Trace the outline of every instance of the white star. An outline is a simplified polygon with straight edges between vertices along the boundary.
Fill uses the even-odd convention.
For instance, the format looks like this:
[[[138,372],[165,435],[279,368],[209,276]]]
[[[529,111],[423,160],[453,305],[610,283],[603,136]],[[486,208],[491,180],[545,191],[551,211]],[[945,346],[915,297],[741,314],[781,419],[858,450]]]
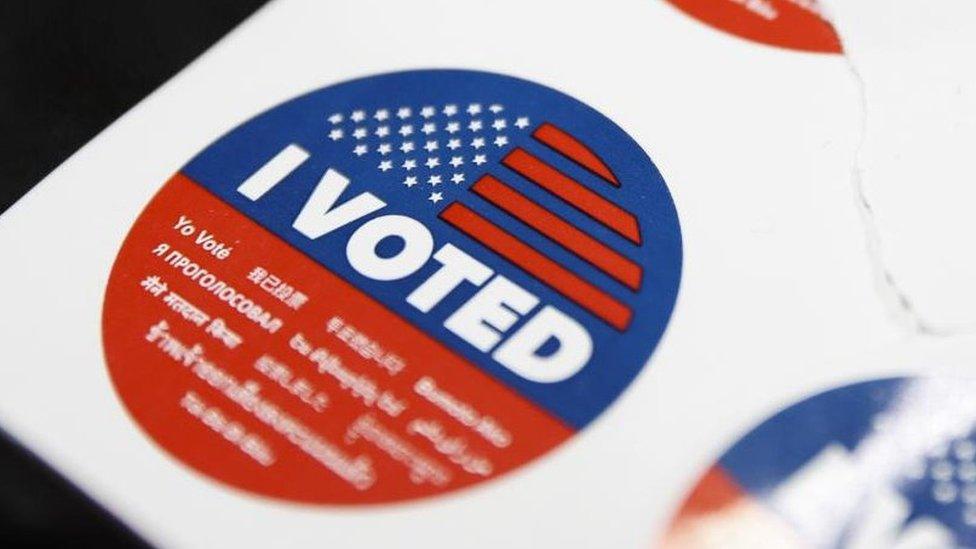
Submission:
[[[385,155],[390,153],[392,149],[391,145],[388,143],[382,143],[377,149],[377,150],[381,155]]]
[[[494,144],[499,147],[502,147],[508,144],[508,140],[506,136],[499,136],[494,139]]]
[[[443,114],[447,116],[454,116],[458,111],[457,105],[453,104],[447,104],[443,109]]]
[[[442,194],[443,193],[437,192],[432,192],[429,197],[428,199],[435,204],[443,199]]]
[[[453,166],[452,167],[456,168],[464,163],[463,158],[460,156],[453,156],[449,163]]]
[[[428,179],[428,183],[430,183],[432,187],[433,186],[437,186],[437,185],[441,184],[442,180],[440,175],[431,175]]]
[[[425,118],[429,118],[435,115],[437,110],[432,106],[426,106],[421,109],[421,116]]]
[[[335,113],[328,117],[328,121],[334,125],[339,123],[343,121],[344,117],[341,113]]]
[[[389,115],[389,111],[386,109],[380,109],[375,112],[374,118],[378,121],[383,121],[388,119]]]
[[[447,147],[452,150],[459,148],[461,146],[461,142],[460,139],[454,138],[455,139],[450,139],[448,142]]]
[[[356,110],[358,111],[355,111],[351,114],[350,119],[355,122],[360,122],[365,119],[365,112],[361,110]]]
[[[470,131],[476,132],[482,129],[483,125],[481,121],[479,120],[473,120],[469,123],[468,127]]]
[[[367,129],[363,127],[359,127],[354,130],[352,135],[357,139],[361,139],[367,136]]]
[[[479,149],[484,146],[485,146],[485,140],[486,139],[479,137],[472,140],[471,145],[475,150]]]
[[[413,159],[407,159],[403,162],[402,167],[408,171],[409,171],[415,168],[417,164],[415,160]]]
[[[425,134],[428,135],[435,132],[436,130],[436,125],[433,123],[425,123],[423,126],[421,131]]]
[[[435,157],[430,157],[426,160],[425,165],[430,169],[432,169],[440,165],[440,163],[439,158]]]
[[[520,129],[523,129],[529,125],[529,121],[528,117],[518,117],[514,125]]]
[[[456,184],[458,184],[462,183],[465,179],[465,177],[463,173],[454,173],[452,177],[451,176],[451,181]]]
[[[476,103],[473,103],[468,106],[466,110],[467,113],[472,116],[480,113],[481,111],[481,105]]]
[[[474,156],[473,161],[476,165],[480,166],[486,162],[486,155],[482,154],[478,154]]]
[[[496,114],[504,110],[503,106],[499,104],[493,104],[488,108],[491,112]]]
[[[497,119],[493,122],[492,126],[496,131],[500,131],[506,128],[507,126],[507,121],[504,119]]]
[[[458,122],[454,121],[453,122],[449,122],[446,126],[446,131],[452,134],[460,130],[460,125]]]
[[[374,132],[376,136],[381,137],[385,137],[389,135],[389,127],[387,126],[379,126]]]
[[[355,147],[353,151],[357,156],[361,156],[366,153],[368,152],[368,147],[364,144],[360,144]]]
[[[409,125],[405,125],[401,126],[398,132],[400,135],[405,137],[411,135],[413,132],[413,126],[408,124]]]
[[[336,128],[329,131],[328,137],[334,141],[336,141],[342,138],[344,134],[342,128]]]
[[[399,147],[402,152],[406,153],[410,152],[414,150],[414,143],[411,141],[406,141],[402,143],[400,147]]]
[[[438,149],[438,145],[437,141],[431,140],[425,143],[424,149],[428,151],[429,152],[431,152]]]
[[[409,176],[404,179],[403,184],[409,188],[419,183],[416,176]]]
[[[401,119],[405,119],[411,116],[412,112],[409,107],[400,107],[397,112],[397,117]]]
[[[378,165],[378,169],[384,172],[389,171],[387,170],[392,169],[392,161],[388,160],[384,160]]]

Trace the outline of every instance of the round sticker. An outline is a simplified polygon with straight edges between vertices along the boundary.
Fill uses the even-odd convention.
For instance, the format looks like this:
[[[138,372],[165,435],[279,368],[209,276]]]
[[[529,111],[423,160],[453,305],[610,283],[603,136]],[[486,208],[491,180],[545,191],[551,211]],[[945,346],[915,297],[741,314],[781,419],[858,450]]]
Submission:
[[[800,402],[769,419],[736,443],[700,480],[673,521],[665,547],[770,547],[931,548],[976,546],[976,398],[976,382],[956,379],[901,378],[864,382],[832,390]]]
[[[713,27],[743,38],[764,44],[797,50],[819,53],[842,53],[842,47],[836,31],[824,16],[816,0],[668,0],[675,6],[695,18]]]
[[[263,112],[214,142],[167,181],[130,230],[110,275],[103,315],[104,346],[112,380],[129,413],[160,447],[203,474],[250,492],[300,502],[338,504],[395,502],[439,494],[497,477],[549,451],[585,427],[618,397],[644,366],[663,333],[675,302],[681,267],[681,239],[675,208],[663,179],[644,151],[614,123],[584,104],[554,90],[526,81],[494,74],[456,70],[427,70],[378,75],[320,89]]]

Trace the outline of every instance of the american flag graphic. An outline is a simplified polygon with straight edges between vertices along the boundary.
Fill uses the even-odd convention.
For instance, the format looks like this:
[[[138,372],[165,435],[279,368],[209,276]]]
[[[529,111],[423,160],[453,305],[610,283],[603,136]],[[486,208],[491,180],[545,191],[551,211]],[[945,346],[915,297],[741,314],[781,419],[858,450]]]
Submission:
[[[640,246],[642,242],[637,219],[633,214],[604,196],[622,185],[610,167],[582,141],[552,123],[509,112],[502,103],[453,103],[434,105],[393,106],[331,113],[326,118],[326,137],[361,161],[374,163],[376,170],[416,193],[417,198],[439,209],[438,218],[577,304],[617,330],[626,330],[634,314],[630,307],[575,270],[550,258],[544,249],[537,249],[520,237],[520,231],[532,231],[577,256],[632,292],[640,290],[643,268],[619,251],[624,246]],[[515,181],[534,185],[557,198],[564,207],[577,210],[619,236],[616,242],[607,242],[560,213],[538,203],[511,184]],[[550,149],[580,167],[592,177],[585,178],[607,187],[598,193],[579,177],[573,177],[530,152],[527,141]],[[516,221],[517,230],[502,228],[457,199],[464,193],[470,191]]]
[[[976,527],[976,430],[948,440],[932,449],[929,454],[913,463],[906,475],[905,484],[912,487],[912,491],[907,494],[913,510],[921,515],[934,515],[951,514],[952,518],[971,528]]]
[[[674,519],[669,541],[663,547],[716,547],[793,546],[801,540],[804,547],[884,548],[976,547],[976,404],[971,396],[976,386],[968,379],[923,377],[872,380],[836,388],[800,401],[763,422],[728,450],[703,476]],[[725,544],[699,543],[695,540],[726,540]]]

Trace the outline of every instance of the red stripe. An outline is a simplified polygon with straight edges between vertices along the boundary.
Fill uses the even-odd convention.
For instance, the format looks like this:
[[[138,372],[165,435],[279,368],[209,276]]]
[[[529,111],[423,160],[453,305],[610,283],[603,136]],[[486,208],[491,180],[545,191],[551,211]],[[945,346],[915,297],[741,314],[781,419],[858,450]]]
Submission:
[[[598,195],[586,187],[535,157],[521,148],[516,148],[503,159],[502,163],[548,191],[636,244],[640,244],[641,240],[637,220],[633,215]]]
[[[633,313],[628,307],[525,244],[510,234],[479,215],[460,203],[454,202],[440,213],[440,218],[551,287],[617,329],[622,331],[628,326]]]
[[[549,123],[544,123],[534,131],[533,137],[614,185],[619,187],[619,182],[608,166],[594,153],[585,145],[569,134]]]
[[[623,284],[634,290],[639,288],[643,270],[636,264],[559,217],[546,210],[514,189],[490,175],[484,175],[470,189],[480,196],[585,260],[589,262]]]

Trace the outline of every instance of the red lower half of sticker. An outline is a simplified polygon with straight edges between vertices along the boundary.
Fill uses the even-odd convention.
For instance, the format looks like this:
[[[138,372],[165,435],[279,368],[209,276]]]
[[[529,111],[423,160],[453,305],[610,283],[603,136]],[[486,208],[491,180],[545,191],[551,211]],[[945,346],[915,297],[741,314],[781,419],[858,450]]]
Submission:
[[[450,350],[182,175],[173,176],[142,214],[123,245],[109,280],[103,314],[103,334],[107,364],[116,389],[130,414],[158,445],[182,462],[209,477],[251,493],[305,503],[358,504],[402,501],[444,493],[500,476],[549,451],[574,433],[569,427]]]
[[[663,549],[706,549],[763,547],[794,548],[809,547],[799,539],[791,525],[749,494],[721,465],[715,465],[704,474],[674,517],[664,537],[657,546]]]
[[[835,29],[823,16],[816,0],[668,0],[674,5],[686,13],[709,25],[742,38],[769,45],[803,51],[819,53],[842,53],[842,47]]]

